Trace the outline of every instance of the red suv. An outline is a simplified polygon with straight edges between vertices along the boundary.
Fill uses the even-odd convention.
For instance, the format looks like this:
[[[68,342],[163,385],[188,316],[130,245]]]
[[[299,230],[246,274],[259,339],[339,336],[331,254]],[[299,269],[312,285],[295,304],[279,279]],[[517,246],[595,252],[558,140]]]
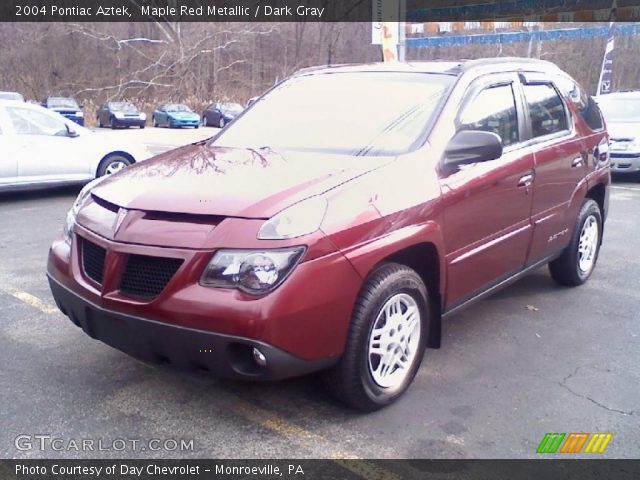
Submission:
[[[570,77],[551,63],[524,59],[487,59],[474,61],[344,66],[303,70],[272,89],[212,139],[174,150],[86,185],[68,214],[63,238],[52,245],[47,266],[50,286],[59,309],[92,337],[141,359],[210,372],[219,376],[255,380],[274,380],[324,370],[328,386],[340,399],[361,410],[373,410],[393,402],[408,388],[421,364],[426,346],[439,347],[441,320],[548,262],[552,277],[564,285],[580,285],[588,279],[596,263],[608,206],[609,166],[608,139],[598,107]]]

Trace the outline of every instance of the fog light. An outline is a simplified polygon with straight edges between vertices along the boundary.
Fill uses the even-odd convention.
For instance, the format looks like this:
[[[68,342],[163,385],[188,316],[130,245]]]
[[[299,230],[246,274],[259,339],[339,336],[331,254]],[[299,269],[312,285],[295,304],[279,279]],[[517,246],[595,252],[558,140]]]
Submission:
[[[254,347],[253,350],[253,356],[254,360],[259,366],[264,367],[266,366],[267,362],[265,355],[258,349]]]

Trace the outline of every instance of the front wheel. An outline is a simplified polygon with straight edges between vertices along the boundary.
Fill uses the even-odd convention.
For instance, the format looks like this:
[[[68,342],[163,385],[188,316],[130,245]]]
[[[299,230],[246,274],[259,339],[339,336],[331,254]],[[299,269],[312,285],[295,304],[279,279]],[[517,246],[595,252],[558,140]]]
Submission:
[[[226,124],[225,121],[224,117],[220,117],[219,124],[219,128],[224,128],[225,124]]]
[[[585,199],[580,210],[571,240],[569,244],[558,258],[549,264],[550,274],[557,283],[567,286],[579,286],[586,282],[595,268],[601,242],[602,224],[602,215],[598,205],[593,199]]]
[[[110,123],[111,129],[116,129],[117,127],[117,123],[114,117],[111,117],[110,119]]]
[[[117,154],[113,154],[105,158],[100,164],[98,169],[97,176],[100,177],[106,175],[110,175],[116,173],[130,165],[132,163],[129,159],[122,155]]]
[[[364,411],[375,411],[392,403],[404,393],[412,382],[421,364],[425,351],[429,322],[428,293],[425,284],[417,273],[404,265],[389,263],[381,266],[369,276],[356,302],[344,353],[339,364],[325,373],[326,384],[331,392],[340,400],[357,409]]]

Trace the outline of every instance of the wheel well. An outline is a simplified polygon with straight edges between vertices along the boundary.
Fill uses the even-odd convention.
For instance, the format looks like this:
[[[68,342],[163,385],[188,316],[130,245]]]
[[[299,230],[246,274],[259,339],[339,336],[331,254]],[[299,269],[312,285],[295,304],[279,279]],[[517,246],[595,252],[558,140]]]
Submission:
[[[383,260],[385,262],[393,262],[405,265],[417,272],[427,287],[430,299],[431,319],[429,330],[428,348],[440,348],[441,328],[440,322],[441,318],[440,263],[436,247],[431,243],[421,243],[396,252]]]
[[[600,209],[601,213],[604,219],[605,213],[605,198],[606,192],[605,187],[603,183],[599,183],[594,186],[587,192],[586,197],[596,201]]]
[[[134,165],[135,161],[134,157],[130,154],[126,152],[122,151],[114,151],[107,154],[102,158],[98,164],[96,171],[96,177],[98,177],[98,174],[103,163],[104,162],[109,158],[115,155],[120,155],[124,157],[128,160]]]

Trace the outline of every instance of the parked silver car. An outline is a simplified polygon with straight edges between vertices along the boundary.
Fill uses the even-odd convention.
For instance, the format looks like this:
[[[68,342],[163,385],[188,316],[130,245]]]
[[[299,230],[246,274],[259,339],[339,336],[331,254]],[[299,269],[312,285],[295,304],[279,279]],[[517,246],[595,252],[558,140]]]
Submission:
[[[85,183],[99,176],[114,173],[137,161],[146,159],[151,155],[145,147],[132,142],[129,146],[114,145],[113,140],[82,127],[59,114],[37,105],[7,100],[0,100],[0,171],[0,191],[19,190],[76,183]]]
[[[605,119],[610,135],[610,155],[612,172],[635,174],[640,181],[640,91],[613,93],[597,97],[597,101]]]

